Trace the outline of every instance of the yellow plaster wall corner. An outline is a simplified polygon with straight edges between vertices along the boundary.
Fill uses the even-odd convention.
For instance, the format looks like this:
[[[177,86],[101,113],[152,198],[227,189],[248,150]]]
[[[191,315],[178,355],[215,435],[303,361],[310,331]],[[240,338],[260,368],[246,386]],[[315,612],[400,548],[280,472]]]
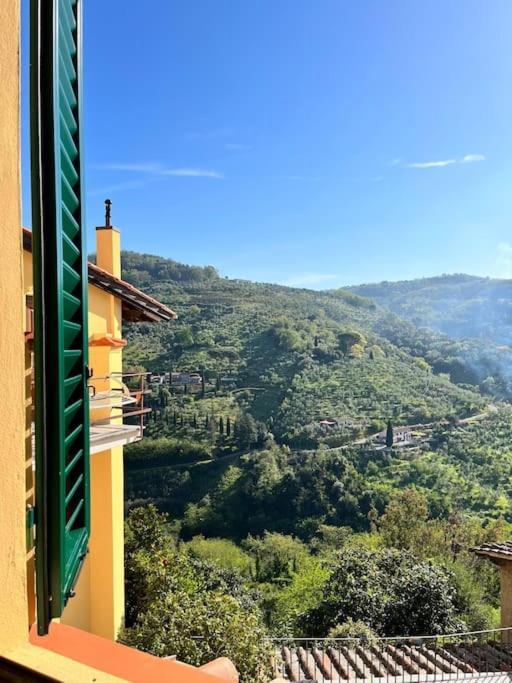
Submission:
[[[0,359],[0,386],[9,387],[9,401],[3,401],[0,413],[0,430],[2,434],[2,447],[0,451],[0,499],[3,503],[0,518],[0,545],[2,549],[0,567],[0,651],[19,645],[28,640],[26,576],[25,493],[25,400],[24,310],[22,266],[22,238],[21,234],[19,108],[20,79],[19,74],[20,0],[1,0],[0,5],[0,81],[2,85],[2,96],[0,100]]]

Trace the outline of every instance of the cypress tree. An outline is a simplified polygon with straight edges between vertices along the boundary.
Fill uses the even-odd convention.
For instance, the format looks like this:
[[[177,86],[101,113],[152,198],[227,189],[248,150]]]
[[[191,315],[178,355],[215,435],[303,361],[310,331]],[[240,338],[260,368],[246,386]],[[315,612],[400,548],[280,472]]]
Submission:
[[[197,415],[195,412],[193,416],[192,426],[195,428],[197,428]]]
[[[391,421],[392,420],[388,420],[386,432],[386,447],[390,449],[393,445],[394,439],[393,427]]]
[[[219,419],[219,432],[222,436],[224,433],[224,421],[222,415]]]
[[[204,398],[205,396],[205,372],[204,368],[201,368],[200,372],[201,376],[201,397]]]
[[[209,417],[210,416],[206,415],[205,420],[205,429],[208,429],[209,425]]]
[[[226,428],[226,434],[229,438],[231,435],[231,421],[229,416],[227,417]]]

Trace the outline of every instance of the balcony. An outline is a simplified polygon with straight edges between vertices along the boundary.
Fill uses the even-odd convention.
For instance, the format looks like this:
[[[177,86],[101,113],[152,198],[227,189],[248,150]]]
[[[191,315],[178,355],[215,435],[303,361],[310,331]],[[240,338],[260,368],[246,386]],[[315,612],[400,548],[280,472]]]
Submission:
[[[144,417],[152,410],[144,405],[144,397],[152,391],[148,387],[148,373],[113,373],[102,376],[94,376],[89,380],[90,404],[90,451],[91,455],[117,446],[121,446],[138,441],[144,436]]]

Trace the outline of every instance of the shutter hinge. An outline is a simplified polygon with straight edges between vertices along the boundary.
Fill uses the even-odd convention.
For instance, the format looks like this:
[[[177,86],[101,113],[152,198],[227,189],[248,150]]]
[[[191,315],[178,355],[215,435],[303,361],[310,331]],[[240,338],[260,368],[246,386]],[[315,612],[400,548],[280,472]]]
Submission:
[[[26,540],[27,552],[33,549],[35,544],[34,541],[35,514],[35,507],[28,504],[26,512]]]

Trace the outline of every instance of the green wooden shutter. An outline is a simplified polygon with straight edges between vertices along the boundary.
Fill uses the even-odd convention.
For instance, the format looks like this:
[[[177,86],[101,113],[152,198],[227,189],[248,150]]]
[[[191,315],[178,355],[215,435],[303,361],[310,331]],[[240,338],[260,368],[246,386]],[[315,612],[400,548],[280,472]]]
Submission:
[[[60,616],[74,586],[87,549],[90,524],[89,501],[89,440],[87,298],[87,265],[81,164],[80,115],[81,85],[80,0],[31,0],[31,128],[33,239],[35,320],[36,448],[36,568],[38,629],[41,634],[47,632],[50,619]]]

